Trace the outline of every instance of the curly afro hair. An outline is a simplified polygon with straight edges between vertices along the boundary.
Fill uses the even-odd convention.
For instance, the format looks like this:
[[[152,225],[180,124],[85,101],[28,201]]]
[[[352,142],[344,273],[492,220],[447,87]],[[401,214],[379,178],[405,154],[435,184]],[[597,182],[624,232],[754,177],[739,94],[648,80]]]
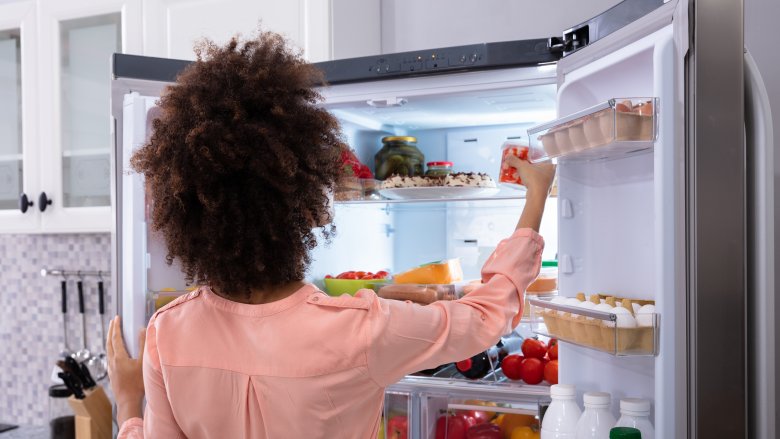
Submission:
[[[260,31],[256,38],[246,40],[236,37],[222,47],[206,39],[196,47],[197,58],[164,93],[159,102],[160,116],[153,121],[153,136],[132,156],[131,165],[134,170],[145,175],[147,190],[153,200],[152,227],[164,237],[168,249],[167,262],[179,259],[189,282],[207,284],[219,293],[234,297],[247,297],[253,289],[263,289],[303,279],[310,260],[310,251],[318,244],[314,228],[328,222],[328,191],[332,190],[339,173],[339,154],[344,146],[338,121],[318,104],[323,97],[313,88],[324,83],[322,73],[303,59],[299,51],[290,48],[283,37],[274,33]],[[323,231],[326,240],[334,230],[329,225]]]

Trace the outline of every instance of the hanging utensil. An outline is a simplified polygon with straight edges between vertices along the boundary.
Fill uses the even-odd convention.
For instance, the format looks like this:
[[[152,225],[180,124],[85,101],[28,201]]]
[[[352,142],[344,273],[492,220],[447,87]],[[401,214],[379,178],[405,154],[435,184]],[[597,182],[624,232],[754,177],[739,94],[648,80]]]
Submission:
[[[86,324],[85,304],[83,286],[83,278],[78,272],[79,279],[77,283],[77,287],[79,300],[79,312],[81,315],[81,333],[82,349],[76,352],[71,356],[79,362],[87,361],[91,357],[91,353],[87,348]]]
[[[63,329],[63,348],[60,353],[60,357],[66,357],[71,355],[72,351],[68,341],[68,329],[67,306],[67,280],[63,275],[63,279],[61,282],[61,306]]]
[[[100,349],[102,352],[90,358],[86,364],[89,371],[96,381],[100,381],[107,376],[107,360],[105,350],[106,342],[104,320],[105,309],[104,288],[104,282],[100,270],[98,273],[98,308],[100,328],[100,335],[102,342]]]

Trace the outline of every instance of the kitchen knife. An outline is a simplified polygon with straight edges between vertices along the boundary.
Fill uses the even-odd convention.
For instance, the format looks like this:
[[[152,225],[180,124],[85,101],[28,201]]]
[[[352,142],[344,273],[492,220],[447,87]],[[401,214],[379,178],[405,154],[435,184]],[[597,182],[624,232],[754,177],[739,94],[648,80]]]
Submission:
[[[61,372],[57,375],[74,395],[78,399],[84,399],[85,396],[83,392],[79,382],[68,372]]]
[[[83,386],[85,390],[89,390],[96,386],[96,382],[92,377],[86,364],[81,362],[80,366],[81,372],[83,379]]]
[[[86,389],[90,388],[94,386],[94,382],[90,376],[84,374],[83,364],[78,363],[76,360],[71,357],[65,358],[65,362],[68,368],[67,372],[71,374],[73,378],[77,380],[82,388]]]

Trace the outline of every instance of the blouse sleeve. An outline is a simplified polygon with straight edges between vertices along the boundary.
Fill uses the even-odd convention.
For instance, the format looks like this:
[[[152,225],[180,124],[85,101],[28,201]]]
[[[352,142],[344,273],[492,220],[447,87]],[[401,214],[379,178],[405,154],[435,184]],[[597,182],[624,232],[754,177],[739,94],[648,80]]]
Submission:
[[[367,360],[369,373],[378,385],[386,386],[395,382],[407,374],[468,358],[486,349],[497,342],[501,336],[510,332],[518,324],[521,317],[524,293],[526,289],[539,273],[544,242],[540,235],[530,229],[520,229],[499,244],[482,269],[483,285],[461,299],[454,301],[438,301],[426,306],[401,301],[377,299],[372,302],[369,318],[371,328],[368,335]]]
[[[128,420],[122,424],[117,439],[165,438],[177,439],[186,437],[180,429],[175,419],[168,399],[163,377],[161,365],[157,347],[155,317],[153,317],[147,329],[145,346],[143,370],[144,384],[146,396],[146,407],[144,413],[144,419],[134,418]]]

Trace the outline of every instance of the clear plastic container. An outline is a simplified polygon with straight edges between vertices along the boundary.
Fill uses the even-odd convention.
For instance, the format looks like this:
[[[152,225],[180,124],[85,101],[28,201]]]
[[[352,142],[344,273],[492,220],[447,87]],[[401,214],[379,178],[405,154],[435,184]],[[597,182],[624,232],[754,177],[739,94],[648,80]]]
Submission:
[[[499,182],[517,188],[521,187],[524,188],[521,180],[514,167],[508,164],[506,160],[508,156],[513,156],[523,160],[528,160],[528,155],[529,147],[527,143],[517,140],[509,140],[504,142],[501,148],[501,165]]]
[[[539,162],[561,157],[587,159],[602,158],[619,154],[629,153],[652,147],[656,134],[657,98],[613,98],[608,101],[581,111],[529,129],[530,149],[528,154],[530,162]]]
[[[621,416],[614,427],[631,427],[640,430],[642,439],[654,439],[655,435],[654,428],[649,419],[651,406],[650,401],[643,399],[628,398],[620,401],[620,410]]]
[[[423,304],[429,304],[439,300],[455,300],[461,297],[463,293],[463,285],[451,284],[390,284],[381,286],[377,291],[377,295],[382,298],[398,300],[409,300],[416,303]]]
[[[652,305],[653,301],[622,299],[601,295],[590,295],[587,301],[584,293],[580,293],[577,298],[568,298],[557,296],[549,296],[535,299],[529,298],[531,306],[531,329],[537,334],[560,339],[567,342],[621,356],[651,356],[657,353],[659,322],[658,314],[654,312],[644,311],[645,305]],[[586,308],[586,301],[594,304]],[[633,305],[642,305],[637,308]],[[628,311],[636,309],[641,311]]]
[[[610,410],[611,397],[609,393],[601,392],[586,392],[583,397],[585,409],[577,424],[576,431],[576,439],[608,439],[611,429],[615,424],[615,419]]]
[[[581,415],[580,409],[576,402],[576,390],[573,385],[558,384],[550,386],[550,394],[552,401],[544,415],[542,420],[541,439],[576,439],[576,431],[577,423]]]
[[[535,281],[530,284],[526,290],[527,293],[539,296],[543,296],[557,293],[558,281],[558,261],[542,261],[542,266],[539,275]]]

